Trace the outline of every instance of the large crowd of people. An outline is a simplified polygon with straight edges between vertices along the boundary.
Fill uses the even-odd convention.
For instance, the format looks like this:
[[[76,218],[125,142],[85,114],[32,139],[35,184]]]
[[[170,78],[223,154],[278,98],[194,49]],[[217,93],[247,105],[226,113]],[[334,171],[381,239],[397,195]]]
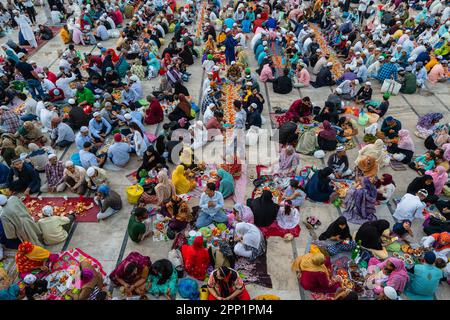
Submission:
[[[123,210],[125,195],[112,187],[112,175],[126,168],[143,189],[132,210],[126,230],[130,239],[138,245],[160,232],[174,243],[166,258],[155,261],[139,252],[130,252],[109,275],[90,259],[80,261],[75,272],[76,287],[59,294],[62,299],[101,300],[112,298],[106,283],[117,289],[113,298],[184,297],[211,300],[253,300],[246,286],[247,280],[236,267],[241,259],[252,263],[266,254],[268,237],[281,237],[288,242],[299,236],[303,222],[314,240],[310,251],[292,261],[292,269],[302,289],[336,300],[354,300],[363,296],[380,300],[433,299],[440,284],[450,280],[447,254],[450,249],[450,203],[442,196],[449,195],[450,127],[442,113],[431,112],[419,117],[413,133],[389,112],[389,98],[394,94],[421,94],[449,80],[450,36],[450,7],[446,0],[414,1],[395,0],[381,1],[274,0],[248,1],[84,1],[44,0],[43,10],[48,23],[35,29],[37,13],[31,0],[0,4],[0,33],[18,29],[18,39],[7,39],[0,60],[0,186],[0,260],[4,249],[14,250],[18,277],[10,280],[1,267],[0,300],[33,299],[56,299],[50,278],[61,270],[63,255],[52,252],[45,247],[65,242],[78,213],[63,215],[51,205],[44,206],[37,221],[24,203],[31,197],[91,197],[98,210],[97,220],[107,219]],[[274,176],[261,175],[254,181],[255,191],[249,199],[229,205],[229,198],[235,200],[244,167],[237,160],[253,134],[270,122],[279,129],[280,153]],[[59,37],[66,47],[57,61],[57,69],[32,61],[28,51],[38,49],[38,42],[50,40],[57,35],[48,25],[58,26]],[[317,237],[314,230],[321,225],[319,218],[302,214],[306,200],[341,207],[339,216]],[[196,159],[195,151],[211,143],[232,140],[226,151],[233,164],[215,165]],[[401,197],[395,199],[396,182],[391,174],[379,171],[389,163],[418,174]],[[282,96],[309,87],[310,96],[292,98],[291,104],[269,116],[269,89]],[[205,75],[198,105],[188,89],[193,65],[200,65]],[[363,275],[360,285],[350,282],[334,262],[341,256]],[[349,162],[348,152],[359,129],[365,133],[355,162]],[[378,206],[394,202],[393,223],[377,217]],[[304,175],[303,154],[327,159]],[[315,106],[315,94],[323,86],[333,89],[323,106]],[[260,184],[269,179],[287,179],[277,192]],[[422,139],[427,152],[417,155],[412,135]],[[423,221],[423,238],[411,230],[415,220]],[[155,81],[160,85],[149,92],[145,81]],[[90,53],[80,54],[79,46],[92,46]],[[65,162],[58,155],[75,150]],[[381,87],[382,101],[376,100],[374,96]],[[155,133],[148,128],[157,124]],[[207,292],[202,296],[203,281]],[[357,227],[352,234],[349,225]]]

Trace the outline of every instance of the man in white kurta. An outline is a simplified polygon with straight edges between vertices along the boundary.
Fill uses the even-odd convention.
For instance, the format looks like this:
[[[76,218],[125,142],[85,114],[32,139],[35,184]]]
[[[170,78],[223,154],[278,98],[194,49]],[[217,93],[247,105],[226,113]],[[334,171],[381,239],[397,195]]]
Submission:
[[[38,46],[35,37],[33,30],[30,25],[30,21],[25,15],[21,14],[16,10],[14,12],[13,10],[14,16],[14,18],[19,27],[23,37],[31,46],[35,48]]]

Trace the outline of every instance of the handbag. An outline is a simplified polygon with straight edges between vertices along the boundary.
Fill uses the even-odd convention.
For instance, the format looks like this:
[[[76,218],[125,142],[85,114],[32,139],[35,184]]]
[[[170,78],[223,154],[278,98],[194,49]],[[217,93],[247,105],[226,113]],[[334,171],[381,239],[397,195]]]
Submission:
[[[397,95],[399,93],[401,86],[401,84],[392,79],[385,79],[381,88],[381,92],[384,93],[389,93],[393,95]]]

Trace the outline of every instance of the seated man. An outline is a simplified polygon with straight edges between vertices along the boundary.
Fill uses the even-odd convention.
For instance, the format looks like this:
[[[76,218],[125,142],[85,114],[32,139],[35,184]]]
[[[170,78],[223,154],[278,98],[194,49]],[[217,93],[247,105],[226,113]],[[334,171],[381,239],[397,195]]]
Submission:
[[[81,195],[85,193],[86,187],[86,183],[85,178],[86,172],[83,167],[74,165],[72,161],[67,161],[65,164],[66,169],[64,171],[64,177],[66,185],[68,186],[73,193],[76,193]]]
[[[276,78],[273,82],[273,91],[276,93],[283,94],[287,94],[291,92],[293,87],[292,81],[290,77],[289,76],[289,68],[288,70],[287,68],[283,70],[283,75]]]
[[[41,192],[48,192],[52,193],[57,192],[61,192],[65,190],[66,186],[64,179],[64,168],[62,162],[58,160],[57,156],[55,154],[51,154],[48,156],[49,162],[45,166],[45,173],[47,181],[40,189]]]
[[[91,114],[87,114],[81,107],[77,105],[75,99],[69,99],[68,102],[71,107],[71,109],[68,114],[69,118],[67,122],[71,127],[71,128],[75,130],[79,129],[83,126],[88,126],[92,116]]]
[[[86,179],[88,189],[97,190],[100,185],[109,185],[109,182],[105,170],[98,167],[92,166],[87,169],[86,174]]]
[[[214,222],[223,223],[227,221],[227,215],[223,212],[224,201],[223,196],[220,192],[216,191],[216,187],[215,183],[211,182],[207,184],[206,192],[203,192],[201,196],[199,205],[200,209],[200,213],[197,219],[196,226],[198,228],[204,227]]]
[[[99,220],[107,218],[122,209],[122,201],[120,195],[116,192],[112,190],[106,185],[101,185],[98,189],[94,198],[95,203],[100,207],[100,211],[97,216],[98,221]]]
[[[147,210],[143,207],[139,207],[134,210],[134,213],[130,216],[128,225],[127,230],[129,236],[131,240],[137,243],[143,240],[152,234],[152,220],[148,218]]]
[[[56,117],[51,120],[52,129],[53,129],[51,137],[52,139],[52,147],[57,147],[64,148],[70,146],[75,140],[75,136],[74,132],[70,126],[65,123],[61,122],[61,119],[58,117]]]
[[[94,112],[93,117],[94,118],[89,121],[89,131],[91,135],[91,136],[95,141],[96,142],[104,142],[106,136],[111,132],[112,128],[111,124],[105,119],[103,118],[99,112]]]
[[[68,236],[68,232],[72,225],[75,218],[73,214],[71,214],[64,216],[53,216],[53,207],[48,205],[42,208],[43,217],[37,222],[42,232],[45,245],[54,245],[65,241]]]
[[[12,160],[12,165],[10,169],[7,181],[7,185],[10,190],[14,193],[19,192],[23,192],[26,196],[34,193],[39,192],[41,185],[41,181],[38,173],[31,164],[24,161],[20,159]]]
[[[80,156],[80,161],[84,169],[87,169],[92,166],[100,167],[104,167],[103,166],[106,160],[106,154],[103,154],[98,157],[93,153],[93,146],[91,142],[88,141],[84,143],[83,150],[80,150],[79,154]]]
[[[366,106],[368,107],[367,108],[368,112],[374,113],[378,115],[379,117],[383,117],[386,113],[388,111],[389,105],[389,101],[390,95],[389,93],[385,93],[383,96],[383,100],[378,106],[374,106],[370,104]]]
[[[329,158],[327,163],[328,167],[332,168],[333,172],[333,174],[329,176],[332,179],[341,179],[349,176],[352,175],[352,171],[349,167],[349,165],[348,158],[345,149],[345,148],[342,144],[342,146],[338,146],[336,149],[336,153],[332,154]]]
[[[125,142],[122,141],[122,134],[118,133],[114,135],[114,140],[115,142],[109,147],[108,152],[108,157],[113,163],[114,164],[118,166],[123,167],[127,164],[130,159],[129,153],[133,150],[132,149],[129,143]]]

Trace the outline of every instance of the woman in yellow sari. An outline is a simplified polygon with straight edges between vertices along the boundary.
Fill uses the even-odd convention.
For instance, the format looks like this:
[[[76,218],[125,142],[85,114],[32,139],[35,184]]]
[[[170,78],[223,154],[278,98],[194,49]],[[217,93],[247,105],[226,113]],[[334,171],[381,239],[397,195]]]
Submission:
[[[437,63],[438,65],[438,61],[435,55],[431,55],[430,57],[430,61],[425,65],[426,71],[429,72]]]
[[[205,51],[208,51],[213,54],[217,52],[217,47],[212,35],[208,35],[208,37],[207,42],[206,40],[204,47],[205,45]]]
[[[69,44],[71,42],[71,38],[69,30],[67,25],[64,25],[61,30],[60,32],[60,36],[64,44]]]
[[[223,29],[217,36],[217,42],[219,45],[223,42],[224,42],[226,38],[226,34]]]
[[[175,187],[176,193],[179,194],[186,194],[190,191],[194,189],[196,185],[195,181],[192,181],[187,178],[185,174],[185,170],[183,166],[182,165],[178,165],[172,174],[172,181]]]
[[[248,57],[244,50],[242,46],[238,46],[237,49],[237,64],[243,69],[247,68],[249,64],[248,59]]]
[[[44,271],[48,269],[46,263],[49,258],[51,254],[49,251],[39,246],[32,244],[31,242],[25,241],[20,244],[17,252],[15,256],[15,260],[18,272],[21,273],[29,273],[34,270],[39,269]]]

